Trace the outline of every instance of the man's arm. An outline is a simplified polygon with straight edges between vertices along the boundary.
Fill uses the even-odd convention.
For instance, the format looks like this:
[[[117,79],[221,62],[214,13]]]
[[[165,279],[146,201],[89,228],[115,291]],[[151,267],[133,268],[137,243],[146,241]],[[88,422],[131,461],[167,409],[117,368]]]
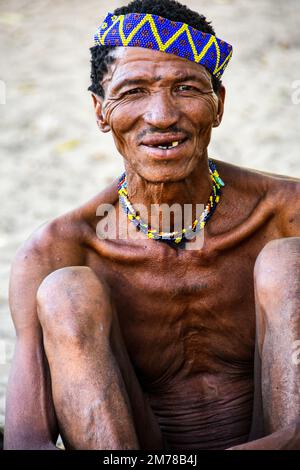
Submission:
[[[226,450],[300,450],[300,419],[293,423],[271,434],[257,440],[252,441],[244,444],[232,447]]]
[[[277,213],[278,221],[278,226],[280,229],[282,237],[300,237],[300,180],[286,185],[283,189],[280,200],[280,208]],[[289,424],[264,437],[241,445],[235,446],[226,450],[300,450],[300,414],[297,419]],[[299,253],[295,253],[295,257],[299,257]],[[298,326],[300,323],[300,314],[299,317]]]
[[[56,449],[55,445],[59,432],[52,398],[50,374],[48,365],[43,346],[42,331],[37,315],[36,294],[39,286],[44,278],[53,271],[64,267],[86,265],[85,250],[87,240],[95,238],[95,225],[99,219],[96,215],[97,207],[101,204],[114,204],[118,199],[117,187],[118,177],[112,183],[91,200],[79,208],[56,219],[50,223],[38,229],[29,240],[25,242],[18,252],[12,266],[10,282],[10,308],[17,335],[15,353],[11,370],[6,399],[6,417],[4,439],[5,449]]]
[[[36,304],[36,292],[42,280],[53,271],[65,266],[83,264],[84,260],[79,243],[74,241],[69,232],[63,229],[64,225],[58,222],[53,222],[48,225],[37,230],[29,240],[19,249],[12,266],[10,282],[10,308],[17,335],[15,351],[7,392],[6,416],[4,440],[4,448],[9,449],[56,449],[55,445],[58,435],[58,429],[52,397],[49,368],[43,347],[42,331],[38,320]]]

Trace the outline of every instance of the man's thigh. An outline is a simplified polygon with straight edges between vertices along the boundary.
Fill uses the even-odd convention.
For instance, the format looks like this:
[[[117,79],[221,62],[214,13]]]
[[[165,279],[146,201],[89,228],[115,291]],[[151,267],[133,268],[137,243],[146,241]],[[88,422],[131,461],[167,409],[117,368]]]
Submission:
[[[137,435],[140,443],[141,449],[167,449],[167,443],[163,436],[156,417],[151,408],[148,397],[143,391],[137,377],[129,357],[121,330],[116,310],[113,307],[113,315],[114,315],[110,340],[113,353],[120,369],[125,385],[132,409],[133,419]]]

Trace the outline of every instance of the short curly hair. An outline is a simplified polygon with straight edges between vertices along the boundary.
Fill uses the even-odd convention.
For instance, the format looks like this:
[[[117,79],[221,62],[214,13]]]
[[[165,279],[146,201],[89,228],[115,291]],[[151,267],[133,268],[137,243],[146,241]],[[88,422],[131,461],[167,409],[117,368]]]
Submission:
[[[118,15],[132,13],[146,13],[153,14],[164,17],[172,21],[184,22],[197,29],[205,33],[215,35],[215,32],[209,21],[207,21],[205,16],[191,10],[177,1],[173,0],[134,0],[127,5],[114,10],[113,14]],[[101,83],[108,70],[108,65],[114,62],[115,59],[111,53],[115,47],[105,45],[101,46],[97,45],[90,48],[91,56],[91,84],[88,90],[104,99],[104,90]],[[219,78],[212,76],[212,85],[215,92],[218,92],[222,84]]]

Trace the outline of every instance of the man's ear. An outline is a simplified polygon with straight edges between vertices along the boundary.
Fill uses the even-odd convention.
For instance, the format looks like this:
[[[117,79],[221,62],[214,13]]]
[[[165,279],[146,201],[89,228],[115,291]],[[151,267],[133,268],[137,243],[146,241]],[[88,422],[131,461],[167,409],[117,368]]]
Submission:
[[[218,109],[216,117],[214,122],[213,127],[218,127],[220,124],[221,123],[224,111],[224,105],[225,101],[226,91],[225,87],[222,85],[221,86],[218,92],[217,91],[218,103]]]
[[[103,115],[103,99],[93,93],[92,94],[92,98],[96,116],[96,121],[99,128],[102,132],[106,133],[110,131],[111,129],[109,125],[105,119]]]

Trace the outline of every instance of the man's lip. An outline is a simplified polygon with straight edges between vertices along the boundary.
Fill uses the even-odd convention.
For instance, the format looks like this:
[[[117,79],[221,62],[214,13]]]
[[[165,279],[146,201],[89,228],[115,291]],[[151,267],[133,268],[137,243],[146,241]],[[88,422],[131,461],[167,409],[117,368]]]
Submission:
[[[155,146],[143,145],[147,154],[155,159],[164,160],[174,159],[183,157],[182,156],[182,150],[188,141],[188,139],[186,139],[180,143],[175,147],[168,149],[162,149],[158,147]]]
[[[140,145],[156,147],[160,145],[163,146],[170,146],[173,142],[177,142],[181,143],[187,139],[187,138],[184,134],[179,135],[165,134],[166,135],[154,136],[149,136],[144,139],[143,140]]]

